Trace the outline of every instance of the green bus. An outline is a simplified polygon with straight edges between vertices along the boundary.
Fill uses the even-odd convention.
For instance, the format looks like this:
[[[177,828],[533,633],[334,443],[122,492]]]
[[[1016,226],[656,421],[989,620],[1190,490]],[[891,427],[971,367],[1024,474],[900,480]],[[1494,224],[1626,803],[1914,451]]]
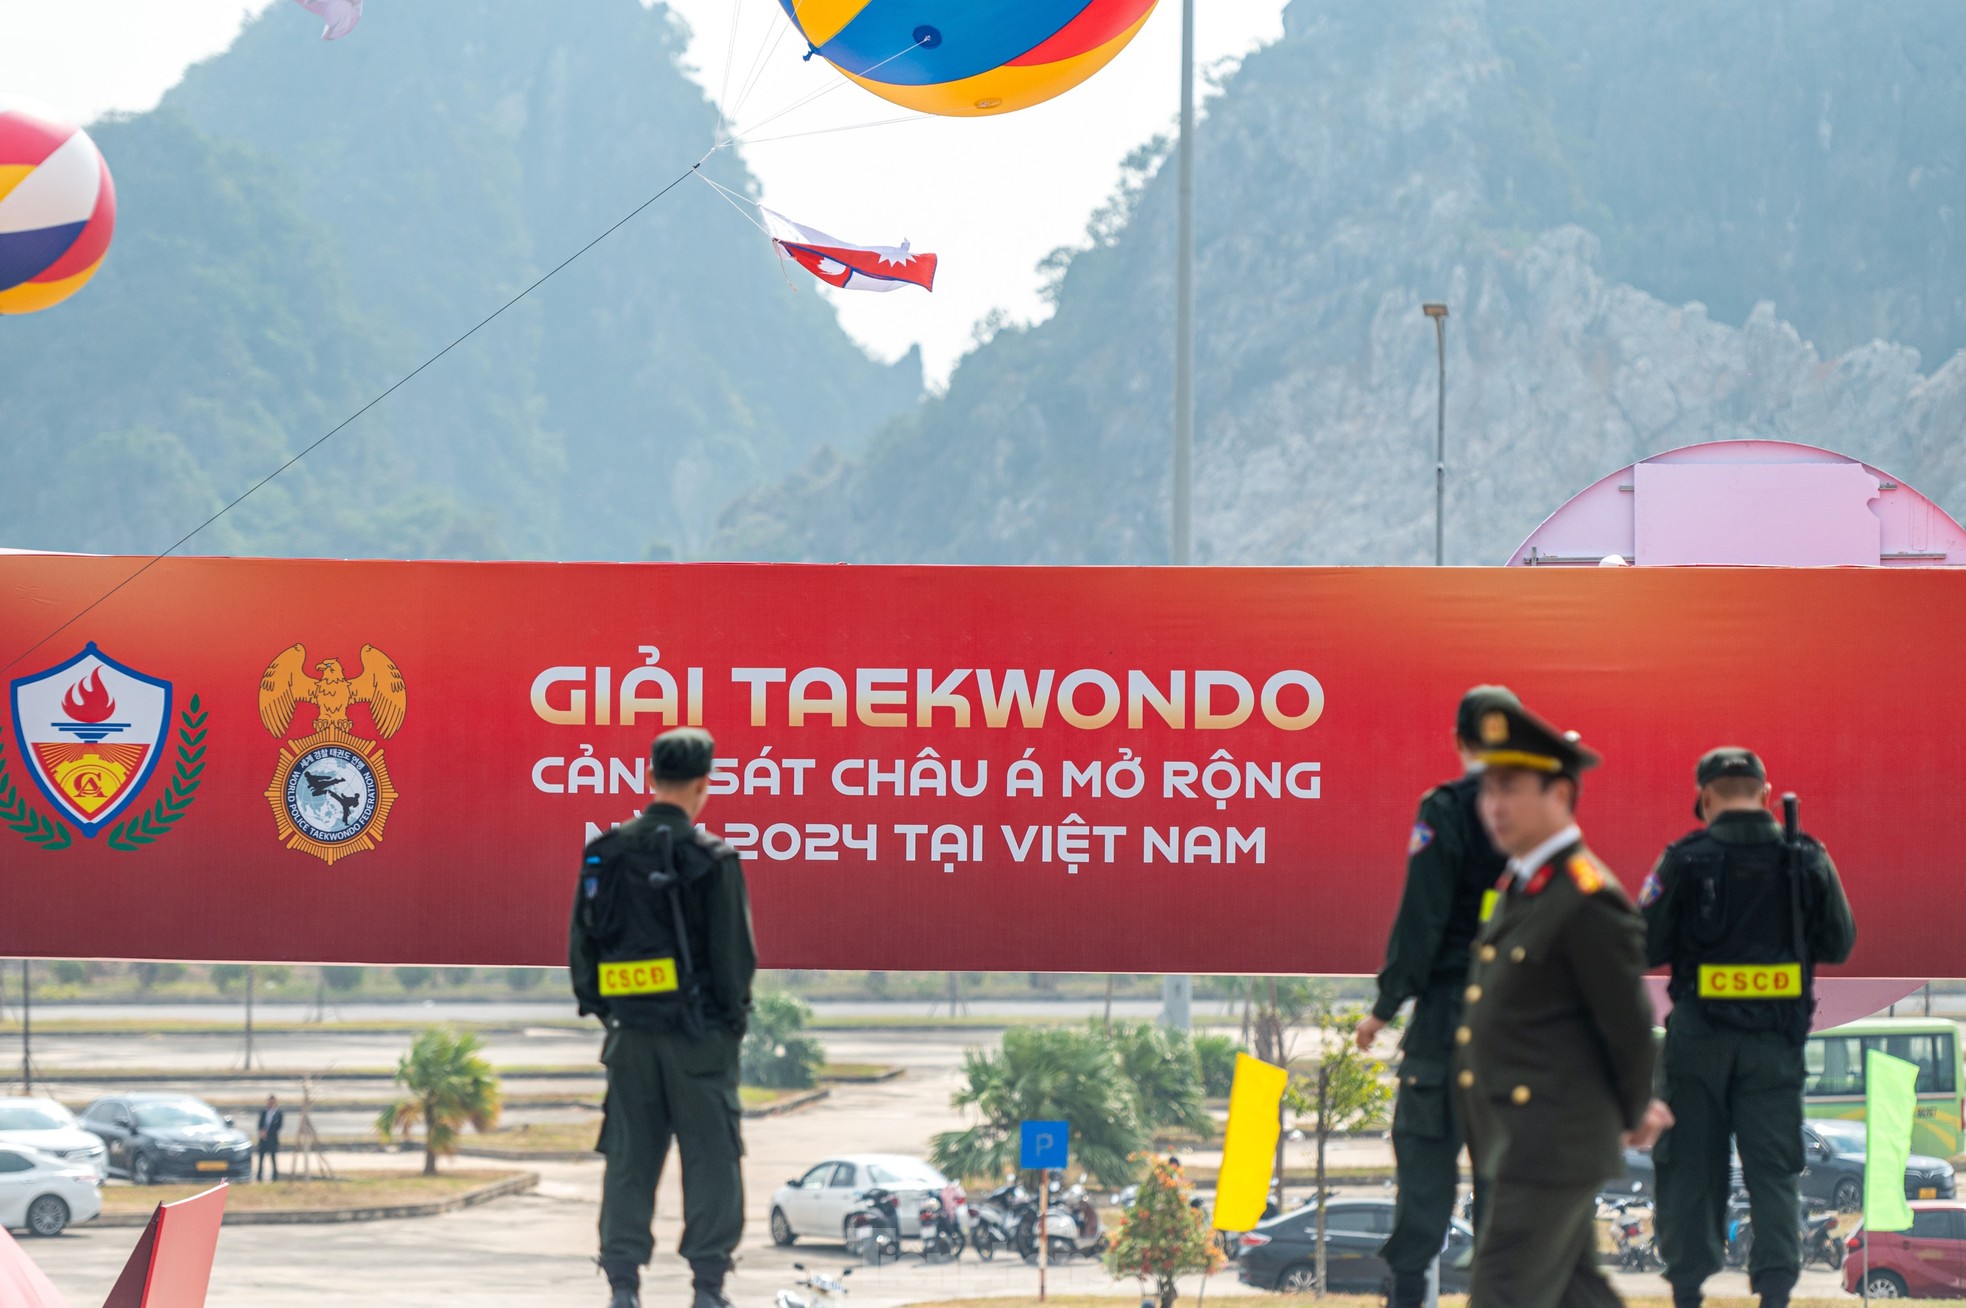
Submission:
[[[1865,1115],[1865,1053],[1874,1049],[1917,1065],[1917,1102],[1912,1152],[1950,1160],[1963,1153],[1962,1134],[1966,1129],[1966,1069],[1963,1065],[1959,1023],[1940,1019],[1881,1018],[1859,1021],[1813,1033],[1805,1046],[1805,1115],[1811,1118],[1862,1120]]]

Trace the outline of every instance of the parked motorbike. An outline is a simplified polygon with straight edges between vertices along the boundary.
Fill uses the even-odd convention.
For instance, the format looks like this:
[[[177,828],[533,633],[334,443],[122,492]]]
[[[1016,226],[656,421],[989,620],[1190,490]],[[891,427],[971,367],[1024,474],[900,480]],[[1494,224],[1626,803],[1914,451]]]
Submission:
[[[1747,1265],[1754,1240],[1748,1201],[1745,1197],[1737,1195],[1730,1199],[1725,1230],[1725,1266],[1737,1268]]]
[[[1074,1256],[1095,1256],[1106,1249],[1108,1240],[1100,1230],[1096,1207],[1079,1184],[1066,1189],[1056,1180],[1049,1182],[1051,1193],[1049,1205],[1044,1216],[1044,1236],[1048,1251],[1048,1261],[1055,1265],[1069,1262]],[[1037,1260],[1039,1211],[1037,1203],[1027,1197],[1026,1206],[1018,1211],[1016,1247],[1027,1263]]]
[[[1617,1263],[1621,1268],[1632,1271],[1663,1270],[1664,1263],[1657,1250],[1656,1235],[1645,1230],[1652,1217],[1653,1206],[1648,1200],[1624,1199],[1611,1202],[1610,1226]]]
[[[894,1192],[878,1187],[864,1191],[859,1197],[859,1205],[848,1215],[845,1225],[845,1246],[849,1254],[875,1265],[897,1260],[901,1253],[901,1228],[898,1213],[899,1198]]]
[[[1021,1185],[1013,1182],[988,1193],[979,1204],[971,1206],[971,1243],[980,1259],[987,1261],[993,1259],[998,1248],[1016,1248],[1022,1210],[1028,1201],[1028,1196]]]
[[[794,1282],[794,1288],[778,1290],[775,1296],[775,1308],[840,1308],[848,1292],[844,1280],[852,1275],[852,1268],[843,1269],[837,1277],[807,1271],[803,1263],[794,1262],[793,1267],[802,1274]]]
[[[1082,1256],[1097,1257],[1106,1252],[1110,1242],[1102,1229],[1097,1206],[1081,1184],[1075,1184],[1063,1193],[1063,1206],[1075,1225],[1074,1252]],[[1054,1196],[1054,1207],[1059,1206],[1059,1198]]]
[[[1832,1212],[1815,1215],[1805,1214],[1802,1218],[1803,1265],[1807,1266],[1812,1261],[1819,1261],[1832,1270],[1840,1269],[1844,1259],[1845,1243],[1834,1234],[1839,1224],[1838,1216]]]
[[[918,1210],[924,1259],[934,1264],[959,1258],[967,1244],[962,1218],[968,1208],[959,1186],[952,1185],[941,1197],[925,1199]]]

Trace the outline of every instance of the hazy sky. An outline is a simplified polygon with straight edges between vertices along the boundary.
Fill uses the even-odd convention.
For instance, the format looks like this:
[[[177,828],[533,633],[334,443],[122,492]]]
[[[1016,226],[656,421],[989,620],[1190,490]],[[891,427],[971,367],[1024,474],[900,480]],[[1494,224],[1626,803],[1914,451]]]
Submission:
[[[1088,217],[1113,192],[1124,155],[1158,132],[1171,130],[1178,106],[1179,6],[1164,0],[1138,39],[1098,77],[1057,100],[1019,113],[975,120],[925,119],[864,127],[906,112],[855,87],[802,51],[774,0],[671,0],[695,31],[690,53],[698,80],[735,114],[736,129],[755,138],[742,149],[772,208],[843,239],[885,245],[905,239],[942,257],[933,295],[906,289],[885,295],[824,292],[836,302],[845,328],[881,357],[895,357],[919,341],[933,382],[939,381],[970,343],[974,324],[995,307],[1023,321],[1045,313],[1036,266],[1053,248],[1080,242]],[[318,41],[320,21],[285,0],[0,0],[0,91],[34,96],[85,122],[111,110],[147,110],[195,62],[228,46],[246,15],[280,3],[296,40],[333,59],[339,46]],[[1280,36],[1283,0],[1205,0],[1197,6],[1197,54],[1202,71]],[[496,22],[497,0],[486,0],[484,21]],[[416,0],[367,0],[371,10]],[[371,29],[358,28],[346,42],[372,39]],[[747,95],[738,95],[755,66],[759,74]],[[814,92],[818,98],[774,117]]]

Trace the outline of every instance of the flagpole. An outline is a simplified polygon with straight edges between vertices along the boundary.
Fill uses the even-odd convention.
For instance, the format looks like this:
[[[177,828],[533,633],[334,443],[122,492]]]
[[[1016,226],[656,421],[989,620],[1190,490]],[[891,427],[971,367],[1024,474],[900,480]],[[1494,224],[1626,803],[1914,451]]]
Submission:
[[[1194,280],[1194,173],[1193,150],[1194,114],[1193,79],[1194,49],[1194,0],[1182,0],[1180,128],[1177,158],[1178,180],[1176,282],[1177,287],[1174,394],[1174,432],[1171,489],[1170,564],[1181,568],[1191,563],[1193,434],[1195,413],[1193,386],[1194,340],[1193,286]],[[1191,1005],[1192,981],[1188,975],[1170,975],[1163,978],[1162,1026],[1186,1032],[1192,1029]]]

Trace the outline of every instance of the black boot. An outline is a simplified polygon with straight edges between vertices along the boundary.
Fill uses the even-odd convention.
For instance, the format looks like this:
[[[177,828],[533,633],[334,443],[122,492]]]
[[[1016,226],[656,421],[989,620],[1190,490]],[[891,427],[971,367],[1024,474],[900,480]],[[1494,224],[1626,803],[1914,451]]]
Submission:
[[[723,1282],[731,1266],[728,1258],[713,1259],[691,1260],[694,1294],[692,1308],[734,1308],[730,1301],[723,1293]]]
[[[1424,1308],[1428,1282],[1427,1273],[1394,1272],[1388,1308]]]
[[[632,1263],[601,1261],[600,1266],[608,1278],[612,1290],[608,1308],[641,1308],[639,1296],[639,1267]]]
[[[1752,1288],[1759,1298],[1760,1308],[1788,1308],[1795,1280],[1790,1274],[1772,1273],[1753,1282]]]
[[[1676,1286],[1673,1289],[1673,1300],[1674,1308],[1702,1308],[1703,1298],[1701,1287],[1684,1288]]]

